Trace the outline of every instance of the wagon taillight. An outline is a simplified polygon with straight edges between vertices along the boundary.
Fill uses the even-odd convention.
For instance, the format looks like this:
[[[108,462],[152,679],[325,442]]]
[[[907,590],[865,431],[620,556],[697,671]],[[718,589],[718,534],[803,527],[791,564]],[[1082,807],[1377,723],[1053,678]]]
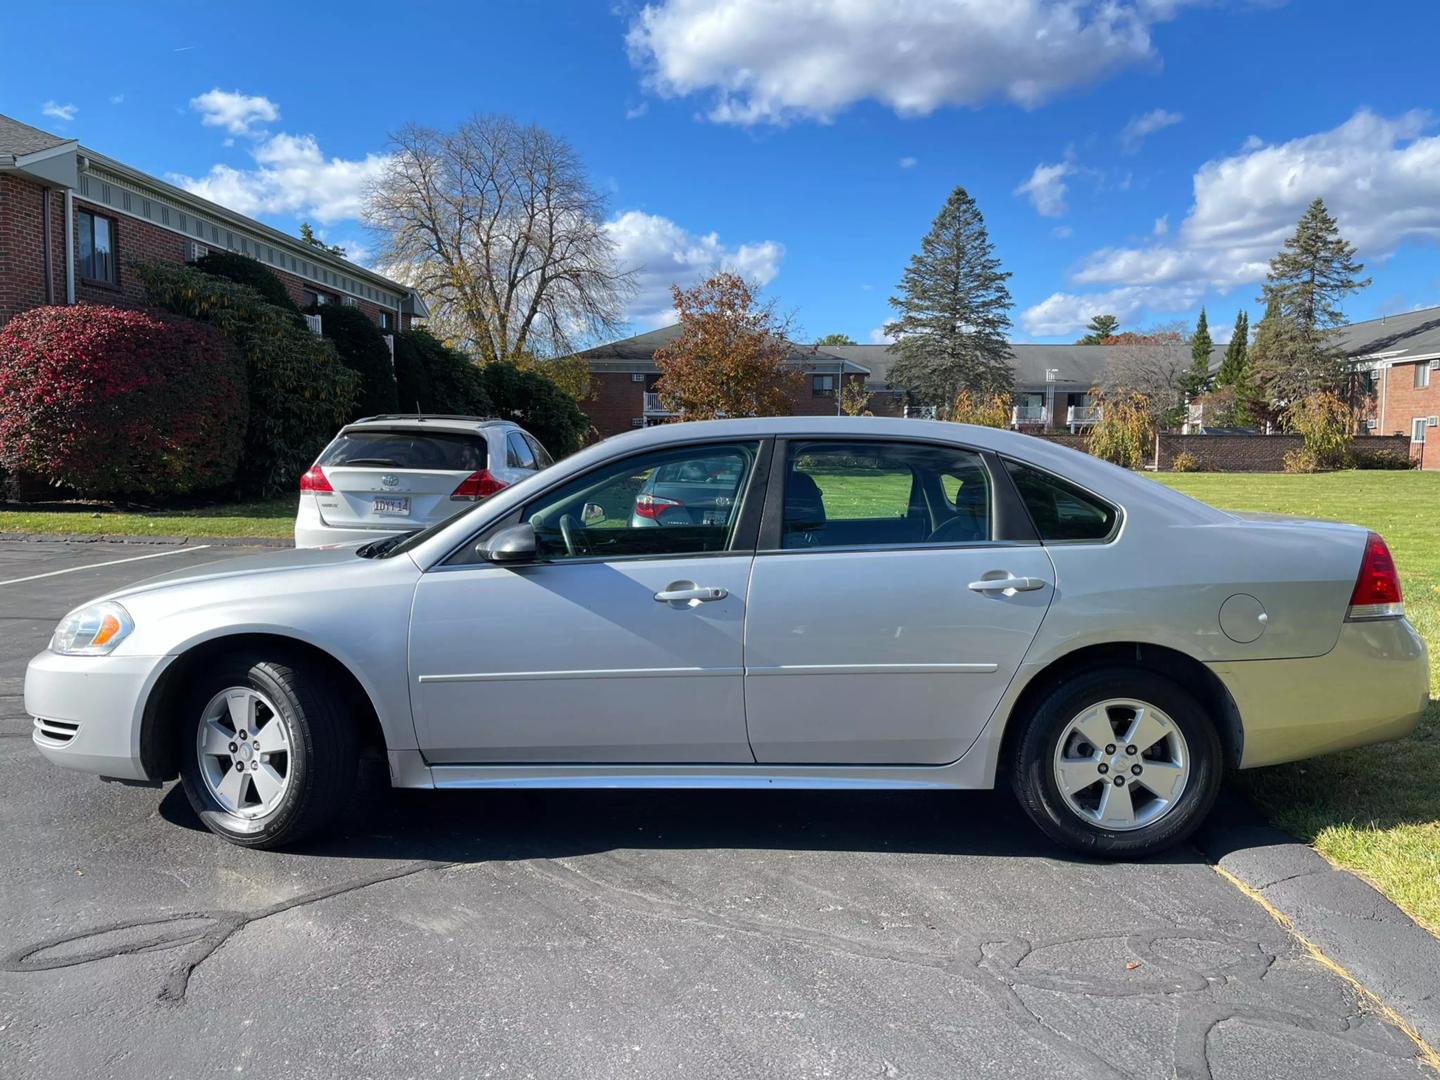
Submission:
[[[1383,539],[1377,533],[1369,532],[1364,554],[1347,612],[1347,619],[1356,620],[1397,617],[1404,615],[1403,595],[1399,578],[1391,555]]]

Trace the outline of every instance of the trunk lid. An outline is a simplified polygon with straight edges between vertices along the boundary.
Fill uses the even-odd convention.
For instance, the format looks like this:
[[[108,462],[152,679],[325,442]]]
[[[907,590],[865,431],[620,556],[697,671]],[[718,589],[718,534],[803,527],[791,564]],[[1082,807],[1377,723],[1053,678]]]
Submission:
[[[450,497],[469,476],[489,466],[487,441],[482,433],[368,428],[343,432],[322,454],[317,463],[334,491],[314,493],[322,522],[329,526],[401,529],[417,528],[449,518],[470,504]]]

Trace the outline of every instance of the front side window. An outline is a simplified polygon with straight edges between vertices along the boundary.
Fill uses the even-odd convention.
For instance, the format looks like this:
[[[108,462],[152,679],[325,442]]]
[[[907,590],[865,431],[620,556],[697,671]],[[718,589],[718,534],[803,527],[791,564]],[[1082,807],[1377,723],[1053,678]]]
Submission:
[[[526,433],[523,437],[533,453],[537,468],[544,469],[553,464],[553,459],[539,442]]]
[[[78,264],[81,277],[85,280],[113,285],[118,283],[118,269],[115,254],[115,222],[110,218],[80,210],[76,215],[78,231]]]
[[[547,494],[526,509],[525,517],[536,530],[538,553],[545,559],[673,556],[724,551],[729,547],[744,490],[759,449],[755,442],[672,449],[639,456],[596,470]]]
[[[781,546],[786,549],[976,543],[992,539],[992,518],[989,476],[978,454],[970,450],[919,443],[817,442],[791,445],[784,480]]]
[[[1007,460],[1006,466],[1042,540],[1046,542],[1067,541],[1102,541],[1109,538],[1117,524],[1118,510],[1057,476],[1018,462]]]

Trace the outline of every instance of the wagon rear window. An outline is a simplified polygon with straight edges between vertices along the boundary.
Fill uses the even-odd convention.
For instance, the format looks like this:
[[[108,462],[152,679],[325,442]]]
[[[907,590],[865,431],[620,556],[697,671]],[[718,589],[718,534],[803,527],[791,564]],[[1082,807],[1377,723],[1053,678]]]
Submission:
[[[1047,542],[1106,540],[1117,524],[1118,510],[1057,476],[1008,459],[1005,464],[1042,540]]]
[[[486,442],[483,437],[452,433],[360,431],[342,434],[326,450],[318,463],[323,466],[338,466],[432,470],[475,471],[488,467]]]

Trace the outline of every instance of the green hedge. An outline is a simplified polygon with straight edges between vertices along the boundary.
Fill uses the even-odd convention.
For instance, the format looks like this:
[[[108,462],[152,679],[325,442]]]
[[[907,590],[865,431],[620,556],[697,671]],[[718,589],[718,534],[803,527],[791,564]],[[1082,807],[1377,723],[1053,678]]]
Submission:
[[[536,437],[556,459],[572,453],[583,445],[590,430],[589,420],[573,398],[549,379],[535,371],[522,370],[511,363],[494,363],[483,366],[480,370],[496,416],[518,423]]]
[[[189,263],[202,272],[253,288],[268,302],[293,313],[299,322],[301,311],[280,279],[258,260],[232,252],[213,251]]]
[[[480,368],[463,353],[445,346],[422,327],[396,334],[395,343],[395,370],[399,410],[464,415],[491,416],[494,410]]]
[[[342,363],[361,378],[360,394],[355,406],[355,417],[395,412],[397,408],[396,377],[389,350],[379,329],[358,307],[342,304],[325,304],[310,307],[307,312],[320,315],[323,335],[335,345]]]
[[[295,321],[290,312],[266,301],[255,289],[207,274],[191,267],[162,263],[137,263],[134,268],[145,284],[152,305],[212,324],[237,345],[246,363],[250,417],[235,487],[245,495],[271,495],[294,490],[299,478],[338,429],[353,415],[360,390],[360,378],[342,364],[333,344]]]

